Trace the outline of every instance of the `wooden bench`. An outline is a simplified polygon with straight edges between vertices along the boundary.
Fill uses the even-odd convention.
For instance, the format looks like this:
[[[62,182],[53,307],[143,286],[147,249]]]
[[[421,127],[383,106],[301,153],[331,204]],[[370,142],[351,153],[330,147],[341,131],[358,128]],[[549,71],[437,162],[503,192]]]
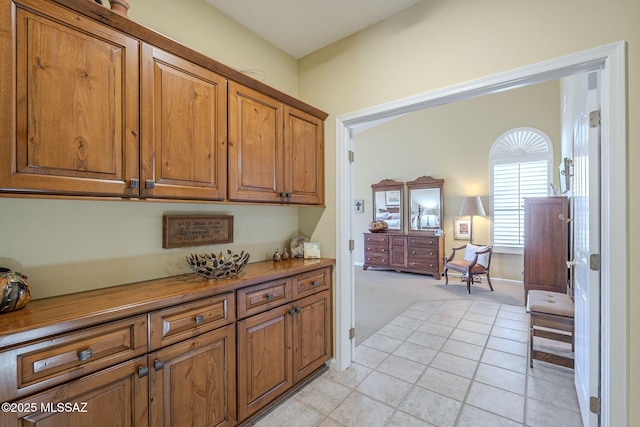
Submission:
[[[574,358],[541,350],[534,349],[534,337],[539,337],[571,344],[571,352],[574,352],[574,301],[568,294],[537,290],[529,290],[527,301],[527,311],[530,315],[530,335],[529,339],[530,367],[533,367],[533,360],[535,359],[574,369]]]

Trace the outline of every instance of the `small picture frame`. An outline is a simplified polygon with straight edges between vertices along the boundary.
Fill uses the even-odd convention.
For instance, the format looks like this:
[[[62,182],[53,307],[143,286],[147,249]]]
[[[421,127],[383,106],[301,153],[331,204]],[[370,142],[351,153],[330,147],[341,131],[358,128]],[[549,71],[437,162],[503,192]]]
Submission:
[[[471,233],[471,221],[468,219],[454,219],[454,240],[469,240]]]
[[[321,257],[320,252],[320,244],[316,242],[305,242],[304,245],[304,259],[316,259]]]

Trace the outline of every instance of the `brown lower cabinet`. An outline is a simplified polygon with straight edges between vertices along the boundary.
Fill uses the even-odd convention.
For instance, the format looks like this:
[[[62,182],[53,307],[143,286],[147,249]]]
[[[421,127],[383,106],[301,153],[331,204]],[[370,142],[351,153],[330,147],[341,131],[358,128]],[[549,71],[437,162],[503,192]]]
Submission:
[[[297,383],[304,380],[323,366],[332,357],[331,283],[333,259],[309,260],[296,259],[277,263],[271,261],[248,264],[240,278],[208,283],[191,274],[33,301],[25,309],[0,315],[0,401],[8,404],[0,414],[0,426],[153,426],[191,426],[195,427],[230,426],[246,421]]]

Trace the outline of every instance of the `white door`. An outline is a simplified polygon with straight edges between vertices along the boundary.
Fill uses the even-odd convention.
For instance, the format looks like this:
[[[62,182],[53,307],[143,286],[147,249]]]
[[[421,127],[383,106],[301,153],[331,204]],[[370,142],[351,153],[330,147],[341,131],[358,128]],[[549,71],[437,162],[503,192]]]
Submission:
[[[598,87],[599,71],[588,74],[588,89],[584,104],[585,108],[576,122],[574,134],[574,147],[572,191],[573,211],[573,244],[575,264],[574,277],[575,323],[575,383],[583,421],[585,427],[599,426],[599,416],[590,411],[590,397],[599,397],[600,363],[600,272],[590,266],[591,256],[600,254],[600,126],[590,126],[590,111],[599,110],[599,92]]]

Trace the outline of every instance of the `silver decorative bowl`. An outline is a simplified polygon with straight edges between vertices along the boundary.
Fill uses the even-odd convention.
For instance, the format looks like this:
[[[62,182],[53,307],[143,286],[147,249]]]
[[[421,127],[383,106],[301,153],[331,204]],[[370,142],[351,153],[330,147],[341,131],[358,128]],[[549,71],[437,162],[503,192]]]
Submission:
[[[213,253],[209,254],[192,254],[186,257],[186,263],[200,277],[208,280],[211,279],[217,280],[218,279],[232,278],[237,277],[247,264],[250,258],[250,253],[243,251],[239,254],[235,254],[231,251],[227,250],[225,255],[221,252],[217,255]]]

